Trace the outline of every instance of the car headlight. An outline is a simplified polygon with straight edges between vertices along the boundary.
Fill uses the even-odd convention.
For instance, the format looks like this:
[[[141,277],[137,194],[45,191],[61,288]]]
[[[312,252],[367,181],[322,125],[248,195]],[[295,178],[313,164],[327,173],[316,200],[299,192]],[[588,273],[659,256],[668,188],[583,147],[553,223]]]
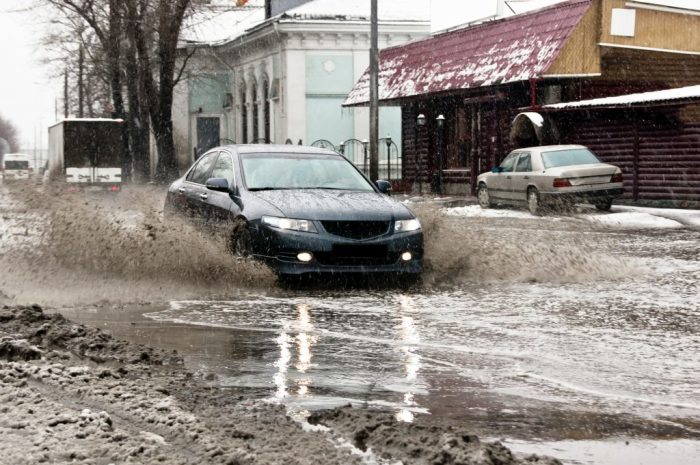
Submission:
[[[287,230],[291,230],[304,232],[317,233],[317,230],[312,221],[299,219],[282,218],[267,216],[263,216],[261,220],[264,224],[280,229]]]
[[[395,224],[394,233],[404,232],[409,232],[419,230],[421,229],[421,225],[418,219],[414,219],[404,220],[397,220]]]

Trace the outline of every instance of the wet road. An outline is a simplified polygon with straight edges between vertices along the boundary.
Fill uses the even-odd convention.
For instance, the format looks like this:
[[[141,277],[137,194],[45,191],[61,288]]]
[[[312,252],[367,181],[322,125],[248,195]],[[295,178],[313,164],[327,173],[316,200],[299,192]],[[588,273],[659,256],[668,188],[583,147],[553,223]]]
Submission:
[[[580,463],[622,464],[637,454],[640,463],[695,464],[700,456],[700,302],[698,296],[700,240],[697,231],[589,232],[593,242],[603,242],[620,257],[634,258],[635,271],[628,276],[570,282],[492,282],[405,291],[369,290],[330,291],[240,290],[230,295],[123,308],[117,313],[91,308],[67,316],[103,325],[114,332],[141,342],[176,349],[187,356],[189,367],[213,377],[214,384],[285,404],[295,411],[332,407],[346,403],[388,409],[405,422],[420,414],[451,418],[472,426],[484,436],[514,438],[513,448],[530,451],[539,441]],[[614,442],[625,446],[629,454],[605,454],[605,446],[614,451]],[[512,234],[514,225],[499,225]]]
[[[67,317],[106,328],[118,337],[182,352],[190,369],[203,375],[213,384],[252,397],[283,403],[296,413],[350,403],[391,410],[400,420],[409,421],[417,414],[450,419],[472,427],[479,435],[496,438],[507,437],[515,450],[546,452],[575,463],[617,465],[630,463],[691,465],[700,461],[700,232],[682,227],[631,229],[593,225],[576,215],[532,218],[527,213],[494,211],[496,217],[450,218],[447,223],[426,221],[433,260],[424,286],[413,289],[288,290],[267,286],[230,286],[224,291],[188,292],[189,298],[162,299],[155,293],[148,303],[130,304],[128,288],[93,305],[55,305]],[[26,243],[39,236],[19,220],[26,212],[6,216],[17,223],[5,228],[5,239],[13,230],[15,243]]]

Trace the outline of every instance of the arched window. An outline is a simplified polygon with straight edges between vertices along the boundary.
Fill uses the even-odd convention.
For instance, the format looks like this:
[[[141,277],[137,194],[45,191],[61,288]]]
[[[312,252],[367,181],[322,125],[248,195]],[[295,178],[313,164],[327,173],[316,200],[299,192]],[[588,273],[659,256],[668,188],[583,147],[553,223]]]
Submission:
[[[270,126],[270,119],[271,117],[270,112],[269,89],[269,82],[266,78],[263,82],[263,94],[264,116],[264,135],[265,141],[269,143],[271,141]]]
[[[241,134],[240,143],[248,143],[248,114],[246,89],[245,84],[240,87],[240,104],[241,130]]]
[[[253,119],[253,142],[257,142],[259,135],[259,105],[258,98],[257,85],[253,85],[252,90]]]

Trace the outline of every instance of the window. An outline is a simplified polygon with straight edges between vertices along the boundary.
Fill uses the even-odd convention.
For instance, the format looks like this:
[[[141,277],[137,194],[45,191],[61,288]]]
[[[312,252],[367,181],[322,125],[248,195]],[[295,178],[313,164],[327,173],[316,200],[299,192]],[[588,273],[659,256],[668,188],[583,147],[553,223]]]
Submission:
[[[542,153],[542,159],[545,169],[556,167],[592,164],[597,164],[601,162],[596,157],[590,150],[583,148],[579,149],[570,149],[546,152]]]
[[[248,121],[247,102],[245,88],[243,88],[240,93],[241,97],[240,99],[241,111],[241,138],[240,142],[244,144],[249,142],[248,139]]]
[[[515,170],[517,172],[532,172],[531,161],[531,157],[530,153],[522,153],[519,158]]]
[[[515,161],[519,153],[515,152],[510,154],[509,154],[500,165],[502,173],[503,172],[512,172],[514,167]]]
[[[218,158],[210,176],[212,178],[223,178],[227,180],[229,187],[234,186],[234,177],[232,160],[230,154],[225,152],[221,152]]]
[[[208,175],[211,169],[212,165],[216,158],[218,152],[214,152],[208,154],[201,158],[193,170],[189,173],[187,177],[187,181],[200,184],[204,184],[208,178]]]
[[[259,110],[258,93],[255,85],[253,88],[252,100],[253,110],[253,138],[252,142],[257,144],[259,137]]]
[[[269,87],[269,83],[266,79],[263,83],[263,94],[264,116],[264,136],[266,144],[271,142],[270,119],[271,115],[270,114]]]
[[[292,154],[257,153],[255,154],[242,154],[242,166],[246,185],[249,190],[294,189],[319,189],[365,191],[372,192],[373,188],[352,164],[342,157],[299,153]]]

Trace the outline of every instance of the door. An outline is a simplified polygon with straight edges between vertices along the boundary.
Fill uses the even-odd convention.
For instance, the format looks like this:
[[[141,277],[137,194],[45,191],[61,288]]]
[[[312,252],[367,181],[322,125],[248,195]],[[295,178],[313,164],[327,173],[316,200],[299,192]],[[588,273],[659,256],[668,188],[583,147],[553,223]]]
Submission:
[[[196,223],[202,223],[205,219],[206,211],[203,205],[208,196],[208,191],[205,187],[204,184],[209,177],[211,170],[219,152],[215,151],[204,155],[198,162],[194,168],[188,175],[181,189],[187,200],[187,209],[190,217]]]
[[[202,206],[205,211],[206,220],[211,225],[215,227],[224,227],[240,213],[240,208],[234,202],[232,198],[231,193],[235,187],[235,180],[233,163],[231,154],[222,150],[219,155],[209,177],[226,179],[231,190],[228,192],[223,192],[205,189],[206,198]]]
[[[204,153],[219,145],[220,137],[220,121],[219,117],[197,117],[197,121],[196,125],[197,129],[197,153]]]
[[[516,162],[514,171],[512,174],[510,198],[517,201],[525,202],[527,198],[527,188],[533,175],[532,170],[532,156],[530,152],[521,152],[519,157]]]
[[[511,199],[511,188],[512,174],[519,152],[513,152],[507,156],[500,165],[501,170],[499,173],[495,173],[489,176],[488,183],[489,194],[492,198],[499,199]]]

